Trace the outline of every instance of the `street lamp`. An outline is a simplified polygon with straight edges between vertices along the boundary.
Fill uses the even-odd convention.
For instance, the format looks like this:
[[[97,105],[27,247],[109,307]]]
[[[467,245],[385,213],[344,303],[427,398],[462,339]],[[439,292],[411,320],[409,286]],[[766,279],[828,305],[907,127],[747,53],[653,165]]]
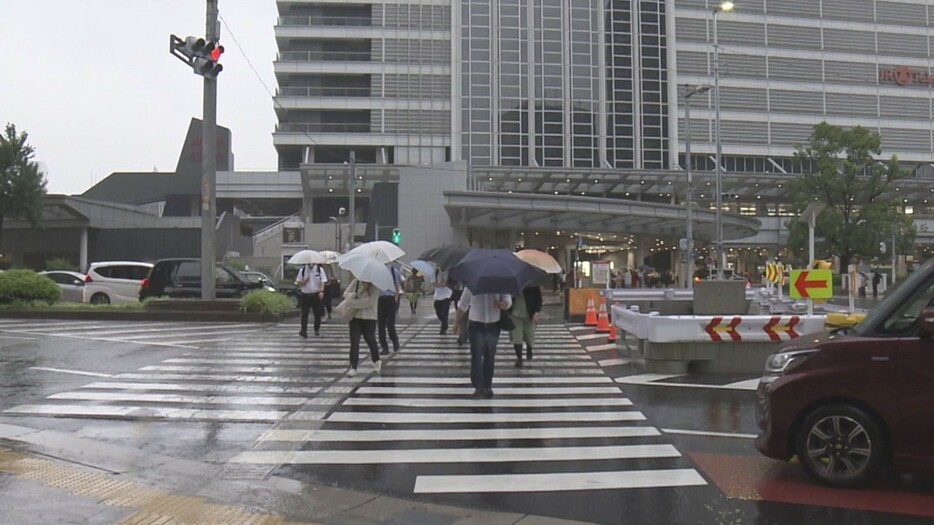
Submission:
[[[719,50],[717,16],[720,12],[731,12],[735,6],[732,1],[724,0],[713,11],[713,36],[714,58],[713,62],[714,74],[715,135],[716,149],[715,161],[716,199],[716,248],[718,272],[718,279],[723,279],[723,267],[725,263],[723,251],[722,226],[721,207],[722,209],[721,164],[722,148],[721,137],[720,98],[719,81],[720,77],[719,62]]]
[[[696,86],[687,86],[688,90],[685,95],[685,161],[687,176],[686,203],[687,209],[686,240],[686,249],[687,253],[685,270],[686,286],[689,290],[693,288],[694,259],[693,234],[693,187],[692,164],[690,134],[690,115],[691,97],[697,94],[702,94],[707,92],[712,88],[708,83]]]
[[[341,252],[340,246],[341,242],[340,227],[340,222],[338,218],[333,216],[329,216],[329,221],[334,222],[335,226],[335,252]]]

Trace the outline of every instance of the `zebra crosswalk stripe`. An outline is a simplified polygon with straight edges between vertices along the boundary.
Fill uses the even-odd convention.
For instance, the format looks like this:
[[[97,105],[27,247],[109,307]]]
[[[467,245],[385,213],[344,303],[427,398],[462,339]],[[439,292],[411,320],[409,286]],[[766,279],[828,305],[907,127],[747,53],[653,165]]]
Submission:
[[[703,477],[694,469],[654,469],[650,470],[596,472],[560,472],[540,474],[447,475],[426,475],[417,477],[414,489],[415,494],[440,493],[457,493],[542,492],[673,487],[702,486],[707,484]]]

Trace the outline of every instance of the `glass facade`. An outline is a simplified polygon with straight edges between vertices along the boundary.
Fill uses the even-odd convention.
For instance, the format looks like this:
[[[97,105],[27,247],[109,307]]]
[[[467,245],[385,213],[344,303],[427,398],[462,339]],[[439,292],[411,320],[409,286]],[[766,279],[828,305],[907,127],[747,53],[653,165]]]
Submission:
[[[475,165],[602,168],[668,168],[666,43],[664,1],[611,0],[607,3],[591,0],[464,0],[461,4],[461,45],[460,68],[462,133],[462,156]]]

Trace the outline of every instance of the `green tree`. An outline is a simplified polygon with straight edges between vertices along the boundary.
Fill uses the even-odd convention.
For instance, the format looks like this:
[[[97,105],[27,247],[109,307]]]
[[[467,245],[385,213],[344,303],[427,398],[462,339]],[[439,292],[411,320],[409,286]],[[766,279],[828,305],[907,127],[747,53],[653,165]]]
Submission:
[[[17,133],[15,125],[8,123],[0,137],[0,235],[2,235],[2,227],[5,218],[25,220],[35,227],[41,219],[42,199],[46,192],[46,179],[39,171],[37,163],[32,160],[34,153],[33,147],[27,143],[28,136],[25,132]],[[2,247],[2,237],[0,237],[0,247]]]
[[[893,233],[897,233],[899,254],[914,243],[914,224],[904,213],[897,194],[897,182],[909,176],[909,170],[901,167],[896,156],[884,161],[878,158],[881,153],[881,137],[877,134],[859,126],[847,129],[823,122],[816,126],[807,144],[796,147],[796,159],[802,166],[802,172],[790,185],[790,193],[799,212],[815,201],[823,203],[828,207],[817,217],[815,235],[821,240],[815,243],[815,256],[821,258],[840,257],[842,272],[856,257],[873,257],[881,255],[880,242],[891,244]],[[789,221],[788,248],[800,257],[807,258],[808,231],[807,225],[797,221]],[[887,246],[887,254],[894,248]]]

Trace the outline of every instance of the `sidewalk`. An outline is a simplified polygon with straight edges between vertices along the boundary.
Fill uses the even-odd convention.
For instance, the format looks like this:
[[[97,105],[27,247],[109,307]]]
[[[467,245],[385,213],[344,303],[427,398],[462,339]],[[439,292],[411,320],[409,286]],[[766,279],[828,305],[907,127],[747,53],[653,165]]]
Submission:
[[[143,453],[139,449],[103,443],[60,432],[39,430],[0,423],[0,491],[4,496],[4,505],[0,513],[0,521],[9,525],[39,523],[73,524],[206,525],[311,525],[316,524],[395,525],[573,525],[581,522],[512,513],[492,512],[424,503],[302,482],[275,476],[260,480],[242,480],[243,475],[228,467]]]

